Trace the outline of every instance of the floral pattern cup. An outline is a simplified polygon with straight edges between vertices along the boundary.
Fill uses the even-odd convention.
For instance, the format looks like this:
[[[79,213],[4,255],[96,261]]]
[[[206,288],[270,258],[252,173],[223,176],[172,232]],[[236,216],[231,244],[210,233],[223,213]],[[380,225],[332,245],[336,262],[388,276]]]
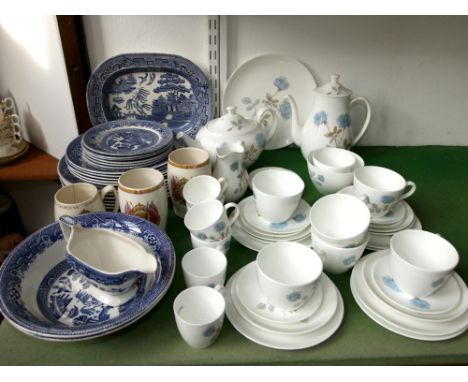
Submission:
[[[167,193],[163,174],[159,171],[151,168],[138,168],[126,171],[119,179],[118,184],[120,209],[122,213],[138,216],[150,221],[164,230],[167,222],[168,208]]]
[[[416,190],[416,186],[414,182],[405,180],[401,175],[394,171],[383,167],[373,166],[365,166],[355,170],[353,182],[355,195],[363,201],[368,207],[371,213],[372,217],[382,217],[389,213],[398,202],[411,196]],[[405,194],[404,191],[408,187],[410,188]]]
[[[183,194],[183,190],[187,182],[192,178],[201,175],[211,175],[211,167],[210,158],[208,152],[202,149],[193,147],[185,147],[173,151],[170,153],[168,158],[167,173],[170,196],[172,200],[175,214],[180,217],[184,217],[187,211],[186,203]]]
[[[192,235],[201,240],[211,242],[221,241],[231,235],[231,227],[239,216],[239,209],[236,203],[231,202],[224,205],[218,200],[209,200],[197,204],[188,211],[184,219],[185,226],[188,228]],[[228,218],[227,211],[227,210],[233,207],[234,211]]]

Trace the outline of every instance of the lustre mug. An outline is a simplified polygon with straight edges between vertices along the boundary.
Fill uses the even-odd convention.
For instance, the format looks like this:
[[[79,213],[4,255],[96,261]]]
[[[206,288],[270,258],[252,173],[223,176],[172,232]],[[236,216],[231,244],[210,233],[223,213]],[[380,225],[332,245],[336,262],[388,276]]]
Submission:
[[[180,217],[184,217],[187,210],[186,203],[183,194],[183,189],[186,183],[192,178],[201,175],[211,175],[211,167],[210,158],[208,152],[202,149],[191,147],[184,147],[171,152],[168,157],[167,172],[169,192],[173,205],[175,214]]]
[[[371,213],[372,217],[381,217],[389,213],[398,202],[411,196],[416,190],[416,184],[411,181],[406,181],[401,175],[394,171],[387,168],[375,166],[366,166],[356,169],[353,182],[355,195],[363,201],[368,207]],[[409,187],[408,191],[404,192],[407,187]]]
[[[120,209],[122,213],[138,216],[147,220],[159,226],[160,228],[165,229],[168,215],[168,204],[164,176],[160,171],[152,168],[138,168],[125,171],[118,180],[118,186]]]
[[[88,183],[75,183],[63,187],[56,192],[54,198],[54,210],[55,220],[58,220],[62,216],[67,215],[72,216],[76,216],[84,213],[102,211],[106,211],[103,202],[104,197],[109,193],[113,193],[115,197],[115,204],[112,212],[117,212],[118,208],[118,196],[114,187],[110,185],[106,186],[100,191],[93,185]]]

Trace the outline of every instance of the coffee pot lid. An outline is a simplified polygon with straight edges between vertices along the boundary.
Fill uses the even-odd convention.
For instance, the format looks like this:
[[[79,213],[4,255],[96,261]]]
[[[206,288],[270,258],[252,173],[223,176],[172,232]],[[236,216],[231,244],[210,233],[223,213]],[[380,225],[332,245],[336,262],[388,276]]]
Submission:
[[[338,74],[333,74],[332,73],[330,82],[315,89],[318,93],[326,95],[337,96],[349,96],[352,94],[351,90],[344,87],[339,81],[340,75]]]

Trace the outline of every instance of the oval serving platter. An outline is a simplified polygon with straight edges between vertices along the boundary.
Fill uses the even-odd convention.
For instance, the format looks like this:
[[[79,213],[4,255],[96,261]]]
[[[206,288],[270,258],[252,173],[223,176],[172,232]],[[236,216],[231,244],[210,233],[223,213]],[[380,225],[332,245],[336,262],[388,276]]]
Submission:
[[[214,110],[212,96],[207,79],[201,69],[188,59],[177,55],[150,53],[133,53],[114,56],[102,62],[92,73],[87,86],[87,104],[91,120],[94,125],[119,119],[135,119],[156,121],[172,129],[174,133],[187,132],[194,137],[201,126],[205,125],[212,117]]]

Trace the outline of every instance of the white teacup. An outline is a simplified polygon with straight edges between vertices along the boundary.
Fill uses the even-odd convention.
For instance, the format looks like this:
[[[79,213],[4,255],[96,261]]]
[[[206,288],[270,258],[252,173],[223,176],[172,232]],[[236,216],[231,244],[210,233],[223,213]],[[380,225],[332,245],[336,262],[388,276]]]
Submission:
[[[192,178],[201,175],[211,175],[211,167],[210,158],[208,152],[202,149],[193,147],[184,147],[173,151],[168,155],[167,174],[168,184],[170,196],[172,200],[175,214],[180,217],[184,217],[187,210],[186,203],[183,196],[183,189],[186,183]]]
[[[206,348],[215,342],[222,328],[225,314],[225,301],[223,296],[216,289],[205,286],[195,286],[184,290],[175,298],[173,305],[173,309],[178,330],[185,342],[195,348]]]
[[[278,242],[267,245],[259,252],[256,259],[257,271],[259,286],[269,303],[278,308],[289,311],[296,310],[309,300],[313,294],[317,282],[322,272],[323,267],[321,259],[317,253],[305,245],[293,242]]]
[[[231,242],[231,234],[228,234],[223,240],[217,241],[210,241],[202,240],[198,238],[191,233],[190,233],[192,245],[194,249],[195,248],[207,247],[216,249],[226,254],[229,250]]]
[[[231,227],[239,216],[239,209],[236,203],[231,202],[224,205],[218,200],[207,200],[194,205],[187,213],[184,219],[184,223],[188,230],[196,237],[201,240],[214,242],[223,240],[224,239],[231,234]],[[231,207],[235,211],[228,217],[227,212]]]
[[[322,260],[324,269],[327,273],[338,274],[344,273],[353,267],[361,257],[369,241],[369,235],[366,235],[362,243],[356,247],[348,248],[342,248],[330,244],[316,235],[312,235],[312,248],[318,253]]]
[[[117,212],[118,208],[118,195],[116,189],[110,185],[106,186],[99,191],[94,185],[86,183],[75,183],[63,187],[56,192],[54,198],[54,211],[55,219],[58,220],[62,215],[76,216],[84,213],[100,211],[106,211],[103,202],[104,197],[109,193],[113,193],[115,197],[115,203],[113,212]]]
[[[158,170],[151,168],[136,168],[125,172],[119,177],[118,184],[120,209],[122,213],[141,217],[157,225],[165,230],[168,214],[168,206],[167,193],[165,185],[164,175]]]
[[[185,200],[188,210],[196,204],[206,200],[217,199],[224,203],[224,193],[227,188],[227,181],[223,178],[217,179],[209,175],[199,175],[189,180],[185,185],[183,189],[183,196]]]
[[[223,252],[212,248],[203,247],[194,249],[186,253],[182,259],[181,264],[183,272],[185,283],[187,287],[202,285],[213,287],[217,286],[220,287],[224,285],[226,277],[227,261],[226,257]]]
[[[281,223],[287,221],[293,214],[300,202],[304,189],[304,183],[300,176],[293,172],[285,169],[277,168],[272,168],[256,173],[252,180],[252,187],[255,198],[256,207],[259,214],[267,220],[273,223]]]
[[[331,194],[318,199],[312,206],[310,212],[311,231],[312,236],[316,235],[323,240],[335,246],[343,248],[348,247],[357,247],[362,241],[367,233],[370,222],[370,214],[369,210],[365,204],[354,196],[343,194]]]
[[[415,297],[425,297],[433,293],[438,289],[446,282],[457,265],[459,261],[459,254],[452,244],[440,236],[436,234],[426,231],[409,229],[397,233],[390,239],[390,256],[389,261],[390,267],[390,271],[398,287],[403,291]]]
[[[416,186],[414,182],[405,180],[401,175],[394,171],[383,167],[373,166],[366,166],[356,169],[353,182],[355,195],[366,203],[373,217],[382,217],[392,210],[393,206],[400,201],[409,197],[416,191]],[[404,191],[408,186],[410,188],[405,194]]]
[[[312,152],[313,164],[319,169],[328,171],[336,173],[348,173],[353,171],[356,165],[356,159],[354,155],[349,151],[341,148],[331,147],[325,147],[320,149],[319,149]]]

